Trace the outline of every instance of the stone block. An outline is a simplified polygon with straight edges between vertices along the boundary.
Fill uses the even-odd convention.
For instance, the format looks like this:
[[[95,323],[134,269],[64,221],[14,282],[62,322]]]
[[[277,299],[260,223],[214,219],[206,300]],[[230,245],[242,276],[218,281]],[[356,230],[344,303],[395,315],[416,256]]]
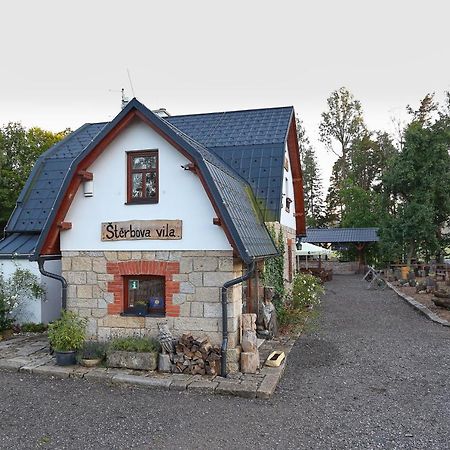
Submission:
[[[104,318],[107,314],[107,310],[102,308],[98,308],[96,309],[92,309],[92,317],[97,318]]]
[[[86,280],[87,284],[89,284],[96,285],[98,281],[97,279],[97,275],[95,272],[89,271],[87,272],[86,273]]]
[[[91,317],[92,311],[90,308],[80,308],[77,313],[79,316],[84,318]]]
[[[156,260],[164,261],[168,261],[169,260],[169,256],[170,252],[168,251],[156,251],[155,254]]]
[[[129,328],[143,328],[145,324],[145,318],[143,317],[127,316],[109,315],[103,319],[99,325],[104,327]]]
[[[69,283],[67,290],[67,296],[71,298],[75,298],[76,296],[76,292],[77,286],[75,285],[70,285]]]
[[[127,261],[131,260],[131,252],[129,251],[118,251],[117,254],[117,259],[121,261]]]
[[[203,273],[201,272],[193,272],[189,274],[188,277],[189,282],[193,284],[194,286],[199,287],[203,286]]]
[[[189,279],[187,274],[174,274],[172,277],[173,281],[177,281],[181,282],[188,281]]]
[[[193,302],[191,303],[190,304],[190,316],[193,317],[203,317],[204,313],[204,307],[203,303],[199,302]]]
[[[77,288],[77,297],[80,299],[91,299],[92,297],[92,291],[93,293],[92,285],[78,285]]]
[[[103,294],[103,298],[105,301],[105,302],[109,304],[114,303],[114,294],[109,292],[104,292]]]
[[[126,368],[136,370],[156,370],[157,366],[157,354],[150,352],[138,352],[116,351],[109,351],[107,355],[107,367]]]
[[[230,280],[233,278],[233,274],[230,272],[205,272],[203,275],[203,280],[204,286],[211,286],[222,287],[225,282]]]
[[[67,271],[71,270],[72,266],[71,262],[71,258],[69,257],[63,257],[61,261],[61,270],[63,271]]]
[[[142,259],[145,260],[150,261],[155,260],[155,251],[143,251],[142,254]]]
[[[107,272],[106,269],[106,259],[102,258],[94,258],[92,262],[92,267],[94,272],[98,274],[104,274]]]
[[[63,251],[62,254],[63,257],[70,257],[79,256],[80,254],[80,252],[78,251]]]
[[[240,356],[242,351],[240,346],[238,346],[234,348],[228,348],[226,354],[227,352],[227,361],[231,362],[232,363],[239,363],[240,359]]]
[[[151,335],[155,335],[155,337],[158,333],[158,323],[162,323],[167,324],[167,325],[171,331],[173,330],[174,326],[174,318],[170,317],[159,318],[155,317],[145,317],[145,329],[150,332]]]
[[[195,293],[195,289],[194,285],[189,282],[181,282],[180,285],[180,293],[187,294],[191,294]]]
[[[279,381],[280,377],[281,376],[275,375],[266,375],[262,381],[258,389],[256,394],[257,398],[265,399],[269,399],[273,394]]]
[[[173,294],[172,299],[172,303],[175,305],[180,305],[186,303],[187,295],[182,293],[176,293],[178,294]]]
[[[190,304],[186,302],[180,305],[179,314],[182,317],[189,317],[190,315]]]
[[[217,318],[221,318],[222,316],[222,304],[217,302],[215,303],[204,303],[204,311],[203,316],[206,317]]]
[[[103,298],[104,291],[102,290],[100,286],[96,285],[93,285],[92,288],[92,297],[98,299]]]
[[[170,355],[160,353],[158,356],[158,371],[165,373],[167,373],[171,372],[171,368],[172,364],[170,360]]]
[[[257,351],[255,352],[242,352],[240,357],[241,359],[241,371],[242,373],[251,374],[255,374],[259,368],[260,362],[259,356],[259,352]]]
[[[107,251],[103,253],[107,261],[117,261],[117,252],[115,251]]]
[[[203,272],[212,272],[217,270],[218,266],[218,257],[206,256],[205,257],[201,257],[193,259],[193,265],[194,271]]]
[[[132,251],[131,259],[134,260],[141,260],[142,258],[142,252],[140,251]]]
[[[99,273],[97,276],[97,279],[100,281],[109,282],[114,281],[114,275],[112,274],[107,274],[109,273],[103,274]]]
[[[86,276],[86,272],[76,272],[70,271],[72,272],[68,272],[65,278],[69,284],[82,285],[86,284],[87,279]]]
[[[80,257],[73,257],[72,260],[72,270],[75,271],[91,271],[92,269],[92,261],[90,257],[82,256],[78,256]]]
[[[186,318],[174,318],[174,330],[187,331],[198,332],[218,332],[218,319],[194,318]]]
[[[214,381],[200,380],[196,380],[192,382],[187,386],[188,391],[193,391],[210,394],[213,394],[219,383]]]
[[[242,330],[245,331],[247,330],[254,331],[256,330],[256,321],[257,315],[248,313],[249,314],[242,314],[242,320],[241,318],[242,324]]]
[[[242,341],[241,339],[242,350],[245,352],[255,353],[258,349],[258,340],[256,336],[256,331],[246,330],[242,332]]]
[[[219,288],[215,287],[198,287],[196,288],[195,297],[195,301],[206,302],[219,302],[220,300],[220,292]]]
[[[183,252],[181,251],[170,251],[169,256],[169,261],[178,261],[182,258]]]
[[[232,272],[233,270],[233,261],[232,257],[220,257],[219,260],[219,271]]]
[[[193,270],[193,261],[191,257],[187,257],[183,256],[180,261],[180,273],[187,274],[192,272]]]

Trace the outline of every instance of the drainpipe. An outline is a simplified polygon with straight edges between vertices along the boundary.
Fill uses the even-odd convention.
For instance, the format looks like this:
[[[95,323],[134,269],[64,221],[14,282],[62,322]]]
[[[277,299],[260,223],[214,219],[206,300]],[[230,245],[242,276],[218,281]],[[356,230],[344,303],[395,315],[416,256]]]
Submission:
[[[227,374],[226,367],[227,359],[226,352],[227,354],[228,338],[228,330],[227,297],[227,291],[229,287],[233,286],[249,279],[253,272],[255,268],[255,263],[253,260],[249,266],[248,266],[245,274],[237,278],[225,282],[221,289],[222,313],[222,321],[223,337],[221,349],[221,376],[226,378]]]
[[[39,269],[41,274],[50,278],[55,279],[61,282],[62,288],[62,309],[66,311],[67,301],[67,283],[66,279],[62,276],[54,273],[49,272],[44,269],[44,265],[45,261],[54,260],[60,259],[60,256],[39,256],[37,260]]]

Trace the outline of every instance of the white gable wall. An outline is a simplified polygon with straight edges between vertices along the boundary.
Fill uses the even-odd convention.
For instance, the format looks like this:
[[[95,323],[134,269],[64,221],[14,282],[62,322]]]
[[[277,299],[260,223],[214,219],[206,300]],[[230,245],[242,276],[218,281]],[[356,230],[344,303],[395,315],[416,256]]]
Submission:
[[[289,162],[289,167],[287,172],[283,167],[283,183],[281,212],[280,219],[280,223],[295,230],[296,228],[296,222],[294,214],[295,212],[295,205],[293,185],[293,180],[291,168],[291,162],[289,158],[288,148],[286,143],[285,148],[285,158],[287,158]],[[286,195],[293,201],[290,205],[290,213],[286,212]]]
[[[198,176],[180,167],[189,163],[185,157],[162,137],[146,124],[136,119],[106,148],[88,170],[94,174],[93,188],[94,192],[93,197],[84,197],[82,184],[78,190],[64,221],[72,222],[72,229],[61,232],[61,251],[92,250],[228,250],[232,249],[221,227],[212,224],[216,214]],[[159,163],[159,204],[126,205],[127,195],[127,170],[126,151],[153,150],[158,149]],[[106,242],[101,242],[101,223],[134,220],[156,220],[159,219],[182,220],[182,240],[130,240]]]

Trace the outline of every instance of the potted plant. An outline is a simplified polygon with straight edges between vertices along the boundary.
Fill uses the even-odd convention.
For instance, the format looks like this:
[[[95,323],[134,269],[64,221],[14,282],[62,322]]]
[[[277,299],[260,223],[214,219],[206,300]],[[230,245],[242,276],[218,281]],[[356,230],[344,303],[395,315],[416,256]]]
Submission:
[[[80,351],[80,360],[82,365],[86,367],[94,367],[98,365],[102,362],[106,355],[106,345],[104,342],[94,341],[85,341]]]
[[[112,339],[108,346],[107,355],[107,367],[113,367],[126,368],[138,370],[156,370],[158,355],[160,351],[160,345],[157,340],[149,337],[140,337],[133,336],[129,337],[122,337]]]
[[[56,358],[56,364],[63,366],[76,364],[76,351],[80,349],[85,341],[86,331],[86,319],[81,318],[73,312],[67,311],[63,311],[61,318],[53,323],[49,324],[49,330],[48,335],[51,346],[55,352]]]

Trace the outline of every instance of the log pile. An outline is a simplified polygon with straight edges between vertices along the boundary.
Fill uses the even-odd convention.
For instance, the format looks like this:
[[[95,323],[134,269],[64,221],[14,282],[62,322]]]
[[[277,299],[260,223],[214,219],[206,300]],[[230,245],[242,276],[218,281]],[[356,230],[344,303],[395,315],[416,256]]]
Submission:
[[[177,373],[208,375],[215,375],[219,373],[220,367],[221,351],[218,345],[213,346],[208,337],[196,337],[187,334],[183,334],[175,346],[175,352],[172,358],[172,372]]]

